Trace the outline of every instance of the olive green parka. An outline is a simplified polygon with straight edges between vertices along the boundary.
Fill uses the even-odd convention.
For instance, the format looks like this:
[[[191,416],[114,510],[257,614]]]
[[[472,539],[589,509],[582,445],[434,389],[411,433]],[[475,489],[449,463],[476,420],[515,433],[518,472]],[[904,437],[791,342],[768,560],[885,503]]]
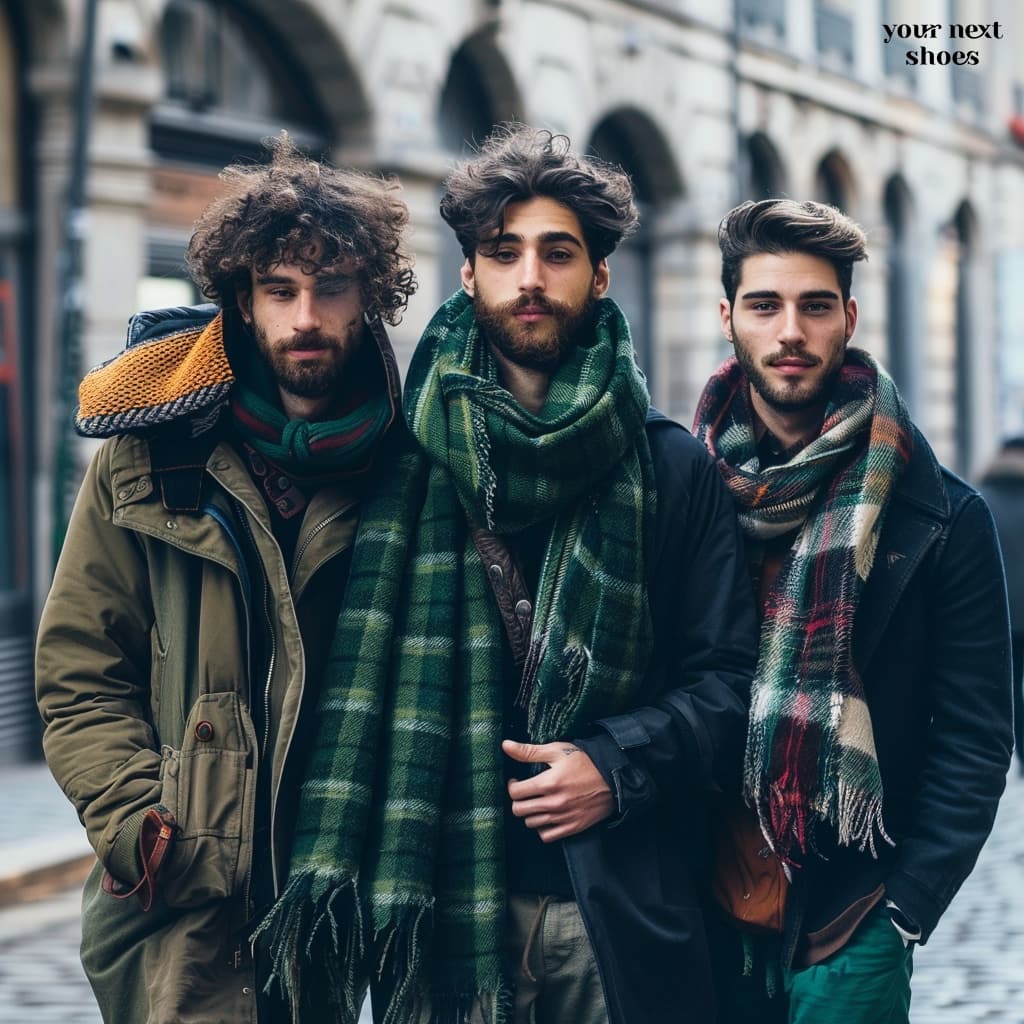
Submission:
[[[286,564],[271,529],[266,503],[236,449],[223,441],[214,446],[205,464],[202,507],[194,512],[167,511],[146,439],[122,434],[104,442],[86,472],[39,628],[36,665],[37,697],[45,725],[44,751],[52,773],[79,813],[98,858],[84,890],[82,960],[107,1024],[251,1024],[256,1021],[255,975],[248,937],[255,911],[251,891],[254,813],[258,773],[269,772],[272,871],[275,891],[280,891],[286,870],[288,837],[277,821],[298,800],[294,786],[281,787],[286,769],[302,751],[292,749],[298,721],[311,712],[304,634],[313,631],[321,644],[313,659],[322,667],[331,629],[305,627],[341,602],[332,570],[352,546],[358,509],[349,486],[325,485],[310,499],[291,566]],[[169,809],[179,827],[170,855],[158,874],[158,898],[145,913],[136,898],[118,899],[102,890],[103,872],[131,886],[141,877],[136,849],[142,817],[157,804]],[[267,735],[258,742],[250,709],[256,700],[265,701]],[[261,653],[255,657],[251,638],[259,632]],[[393,355],[383,352],[391,380]]]

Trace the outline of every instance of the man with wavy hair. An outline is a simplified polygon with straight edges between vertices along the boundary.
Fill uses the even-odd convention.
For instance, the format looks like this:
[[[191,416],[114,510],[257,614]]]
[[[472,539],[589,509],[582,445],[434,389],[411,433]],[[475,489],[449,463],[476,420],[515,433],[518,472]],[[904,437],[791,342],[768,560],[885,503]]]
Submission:
[[[440,209],[465,251],[461,290],[443,305],[426,329],[408,372],[405,411],[415,443],[376,526],[378,575],[351,583],[340,625],[348,662],[327,699],[298,818],[311,826],[298,836],[288,891],[261,932],[297,1005],[319,986],[351,998],[334,1019],[352,1022],[366,974],[350,970],[364,948],[381,981],[376,1013],[388,1022],[572,1022],[576,1024],[710,1024],[713,1016],[709,963],[693,880],[707,837],[705,817],[714,790],[738,756],[756,640],[753,607],[732,506],[709,457],[684,429],[652,411],[622,313],[608,297],[608,256],[637,220],[629,180],[621,170],[573,153],[565,136],[508,127],[450,174]],[[382,691],[391,695],[383,709],[366,697]]]
[[[854,264],[867,256],[865,232],[849,218],[826,204],[772,199],[742,204],[726,215],[719,228],[724,296],[720,303],[721,329],[736,352],[706,384],[694,424],[735,499],[763,609],[759,664],[753,687],[742,789],[763,857],[775,854],[791,879],[778,935],[758,936],[731,922],[716,930],[715,959],[725,1024],[780,1021],[795,1024],[907,1024],[913,948],[926,940],[973,865],[992,825],[1010,757],[1010,654],[1005,587],[993,522],[981,496],[943,467],[911,420],[892,380],[869,353],[849,346],[860,312],[851,291]],[[774,1000],[765,998],[781,971],[782,990]]]
[[[84,378],[75,423],[84,436],[108,438],[94,458],[83,483],[39,630],[37,680],[47,761],[85,824],[99,860],[84,889],[82,958],[106,1023],[281,1022],[292,1015],[266,987],[269,970],[251,952],[252,923],[268,909],[287,878],[298,787],[347,579],[363,565],[352,557],[363,535],[360,511],[391,470],[400,417],[398,375],[383,323],[396,323],[415,285],[402,238],[408,214],[392,183],[306,159],[281,137],[267,165],[230,166],[223,174],[224,190],[200,218],[187,253],[192,276],[216,305],[156,311],[132,319],[127,350]]]

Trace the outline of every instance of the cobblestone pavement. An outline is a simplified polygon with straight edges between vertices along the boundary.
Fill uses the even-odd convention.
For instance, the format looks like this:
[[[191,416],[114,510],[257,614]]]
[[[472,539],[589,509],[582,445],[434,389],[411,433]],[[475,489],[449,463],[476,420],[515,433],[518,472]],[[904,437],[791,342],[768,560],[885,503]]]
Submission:
[[[972,1024],[977,1023],[1024,1024],[1024,780],[1019,777],[1015,760],[992,833],[973,872],[942,919],[928,944],[915,953],[911,1018],[912,1024]]]
[[[994,831],[976,867],[927,946],[916,952],[911,1024],[1024,1024],[1024,783],[1013,769]],[[0,1024],[102,1024],[77,958],[79,894],[76,889],[38,903],[0,910]],[[371,1024],[366,1010],[359,1024]]]

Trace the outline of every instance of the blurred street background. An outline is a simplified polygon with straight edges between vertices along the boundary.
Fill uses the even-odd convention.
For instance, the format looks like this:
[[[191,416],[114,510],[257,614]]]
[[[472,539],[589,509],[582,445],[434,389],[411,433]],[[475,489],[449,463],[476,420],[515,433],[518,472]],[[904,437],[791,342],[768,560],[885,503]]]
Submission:
[[[739,200],[780,195],[831,201],[868,230],[872,258],[853,277],[861,312],[855,343],[872,351],[893,375],[916,421],[948,467],[976,483],[1006,437],[1024,434],[1024,4],[1011,0],[307,0],[0,0],[0,795],[0,1022],[95,1021],[76,959],[76,882],[84,841],[73,813],[43,773],[31,674],[34,632],[82,470],[93,449],[70,429],[77,383],[85,370],[119,352],[129,316],[138,309],[200,301],[182,260],[193,222],[219,188],[218,172],[229,162],[264,159],[262,140],[284,129],[311,155],[400,177],[408,204],[419,289],[393,339],[403,367],[430,313],[458,286],[459,248],[437,213],[440,183],[450,165],[501,120],[517,119],[567,133],[578,147],[625,166],[633,178],[643,226],[612,258],[612,294],[625,309],[656,406],[688,425],[704,380],[728,353],[718,327],[720,217]],[[916,965],[914,1022],[1024,1021],[1024,884],[1024,786],[1014,777],[980,866]]]

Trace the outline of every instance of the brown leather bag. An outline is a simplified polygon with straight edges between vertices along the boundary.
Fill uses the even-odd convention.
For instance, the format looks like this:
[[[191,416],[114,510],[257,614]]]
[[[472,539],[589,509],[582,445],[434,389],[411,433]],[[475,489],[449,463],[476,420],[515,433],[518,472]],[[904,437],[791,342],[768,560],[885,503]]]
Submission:
[[[737,801],[724,809],[718,824],[712,882],[712,892],[719,905],[740,925],[753,931],[782,933],[788,881],[781,863],[768,845],[761,831],[756,814],[741,801]]]

